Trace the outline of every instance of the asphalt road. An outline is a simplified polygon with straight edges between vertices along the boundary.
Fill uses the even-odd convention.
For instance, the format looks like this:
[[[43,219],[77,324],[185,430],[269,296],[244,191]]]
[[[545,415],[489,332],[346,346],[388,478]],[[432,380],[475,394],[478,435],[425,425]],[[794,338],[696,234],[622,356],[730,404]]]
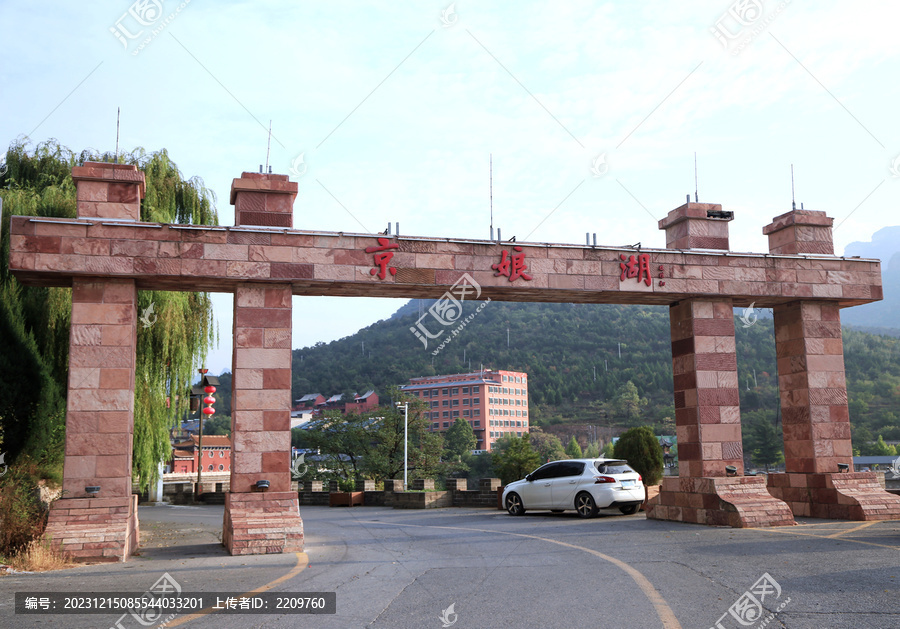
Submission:
[[[142,553],[123,564],[84,566],[44,574],[17,574],[0,577],[0,627],[115,627],[159,626],[119,615],[14,615],[14,592],[114,592],[141,594],[166,573],[186,592],[245,592],[267,588],[274,592],[336,592],[337,614],[329,615],[204,613],[193,617],[177,616],[164,626],[232,628],[263,627],[356,628],[550,628],[593,627],[622,629],[679,628],[787,627],[793,629],[900,629],[900,522],[869,523],[809,520],[791,528],[739,530],[645,520],[643,514],[582,520],[571,514],[529,513],[519,519],[488,509],[396,510],[376,507],[354,508],[303,507],[307,552],[298,554],[230,557],[220,544],[222,507],[141,507]]]

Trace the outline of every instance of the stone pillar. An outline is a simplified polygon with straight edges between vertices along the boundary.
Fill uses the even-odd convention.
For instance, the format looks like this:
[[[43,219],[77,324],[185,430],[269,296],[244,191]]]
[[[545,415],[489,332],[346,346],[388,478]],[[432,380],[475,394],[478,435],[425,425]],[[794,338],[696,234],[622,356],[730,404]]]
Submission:
[[[69,371],[63,480],[64,498],[53,503],[45,535],[62,551],[80,559],[104,561],[123,561],[138,547],[137,515],[131,489],[132,439],[134,415],[135,351],[137,314],[137,292],[133,280],[98,281],[75,279],[73,283],[69,357]],[[87,494],[87,487],[100,487],[96,495]]]
[[[698,249],[729,250],[728,222],[733,221],[733,212],[722,210],[721,204],[698,203],[689,202],[669,212],[666,217],[658,222],[659,229],[666,230],[666,249]]]
[[[823,211],[803,210],[793,210],[774,218],[772,223],[764,227],[763,234],[768,236],[769,247],[770,253],[782,255],[813,254],[834,255],[832,232],[833,219],[829,217]]]
[[[292,208],[298,189],[298,184],[290,181],[287,175],[244,172],[241,177],[233,180],[230,199],[231,204],[235,205],[235,225],[245,225],[292,228]]]
[[[884,491],[878,484],[874,472],[852,473],[852,447],[842,343],[839,304],[835,302],[801,300],[777,306],[773,310],[783,432],[786,474],[768,474],[769,492],[788,503],[796,516],[861,520],[894,519],[900,517],[900,498]],[[833,254],[831,219],[822,212],[798,210],[778,216],[763,231],[769,238],[770,252],[784,255],[799,254]],[[838,474],[838,464],[847,464],[849,472]],[[815,260],[810,260],[810,273],[816,273]],[[825,283],[827,272],[821,271]]]
[[[96,218],[123,221],[140,221],[140,201],[144,196],[145,187],[144,174],[133,165],[92,162],[84,162],[83,166],[72,168],[72,178],[76,185],[77,195],[77,217],[81,219],[88,218]]]
[[[690,300],[670,306],[670,318],[676,423],[678,441],[679,473],[680,477],[725,477],[727,465],[735,466],[739,474],[743,474],[743,460],[733,310],[731,299],[717,301]]]
[[[137,291],[133,280],[73,279],[70,335],[65,454],[63,472],[64,497],[52,504],[45,535],[55,547],[75,558],[93,561],[125,561],[137,548],[139,541],[136,500],[131,491],[132,437],[133,433],[137,307]],[[77,192],[76,217],[136,222],[140,217],[140,201],[144,194],[144,174],[132,165],[87,162],[71,171]],[[95,495],[87,494],[87,487],[100,487]]]
[[[236,288],[234,311],[233,403],[232,429],[233,451],[230,491],[226,496],[223,536],[223,543],[232,555],[298,552],[303,549],[303,530],[299,510],[298,494],[291,491],[290,462],[291,344],[292,289],[289,284],[246,283]],[[292,205],[297,192],[297,184],[289,181],[286,175],[246,173],[232,183],[231,201],[235,206],[235,225],[292,228]],[[267,491],[258,490],[256,484],[260,479],[270,482]]]
[[[232,427],[233,451],[230,491],[226,496],[223,542],[232,555],[295,552],[302,550],[303,538],[297,493],[290,490],[291,287],[287,285],[247,283],[238,287],[235,295]],[[257,481],[267,480],[270,486],[264,491],[257,490]]]
[[[713,300],[685,300],[670,307],[676,428],[678,440],[679,476],[663,478],[659,496],[648,502],[647,517],[652,518],[738,527],[783,525],[794,522],[787,505],[773,498],[767,493],[764,478],[744,477],[733,310],[731,299]],[[735,476],[726,476],[726,466],[735,467]]]
[[[670,306],[670,322],[679,467],[679,477],[664,477],[658,496],[647,501],[647,518],[739,527],[793,524],[793,518],[786,504],[773,498],[767,491],[764,478],[743,477],[743,458],[733,310],[732,300],[728,297],[719,299],[688,299]],[[721,205],[689,203],[671,211],[658,225],[666,231],[667,248],[728,250],[728,224],[734,213],[722,211]],[[734,466],[734,476],[727,476],[727,466]]]

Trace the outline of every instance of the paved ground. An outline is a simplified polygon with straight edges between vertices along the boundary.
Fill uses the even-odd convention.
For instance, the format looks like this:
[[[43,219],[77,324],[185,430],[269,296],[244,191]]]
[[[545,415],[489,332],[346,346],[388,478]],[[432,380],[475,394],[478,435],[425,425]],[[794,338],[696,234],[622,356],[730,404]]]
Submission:
[[[266,586],[277,592],[336,591],[338,614],[330,616],[206,614],[191,618],[179,616],[166,625],[223,629],[252,627],[371,628],[541,627],[662,628],[761,627],[761,621],[742,624],[727,611],[731,608],[745,621],[759,610],[745,592],[764,588],[762,620],[783,606],[765,626],[798,629],[892,629],[900,627],[900,522],[865,523],[805,520],[799,526],[775,529],[739,530],[650,521],[641,515],[602,517],[586,521],[569,514],[530,513],[515,519],[500,511],[479,509],[396,510],[384,508],[303,507],[307,544],[305,554],[229,557],[220,544],[222,507],[141,507],[142,553],[125,564],[86,566],[40,575],[11,575],[0,578],[0,627],[114,627],[120,615],[15,615],[11,604],[16,591],[115,591],[141,594],[166,572],[187,592],[246,592]],[[127,616],[118,623],[122,628],[152,626]],[[765,573],[773,580],[758,583]]]

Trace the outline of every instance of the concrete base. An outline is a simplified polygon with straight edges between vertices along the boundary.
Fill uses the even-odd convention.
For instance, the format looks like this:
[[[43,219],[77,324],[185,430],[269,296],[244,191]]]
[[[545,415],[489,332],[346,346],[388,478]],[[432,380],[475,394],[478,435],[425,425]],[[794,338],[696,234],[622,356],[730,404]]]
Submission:
[[[875,472],[856,472],[852,473],[792,473],[768,475],[768,488],[770,493],[788,504],[795,516],[863,521],[878,520],[900,520],[900,497],[889,493],[881,486]]]
[[[772,497],[767,490],[764,477],[703,477],[698,478],[664,478],[658,496],[650,500],[647,506],[647,518],[722,526],[730,526],[736,528],[791,525],[795,523],[787,503]]]
[[[231,555],[268,554],[299,552],[303,550],[303,527],[299,512],[298,495],[292,492],[257,492],[252,493],[226,493],[223,529],[223,544]]]
[[[137,515],[137,495],[118,498],[73,498],[57,500],[52,504],[44,537],[50,541],[52,547],[74,559],[93,562],[123,562],[138,549],[139,541],[139,527]]]

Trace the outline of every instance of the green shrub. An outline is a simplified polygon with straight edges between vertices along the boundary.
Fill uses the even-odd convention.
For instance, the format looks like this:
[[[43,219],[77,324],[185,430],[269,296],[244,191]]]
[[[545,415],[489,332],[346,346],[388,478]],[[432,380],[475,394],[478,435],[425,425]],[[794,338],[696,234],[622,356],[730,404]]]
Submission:
[[[614,457],[628,461],[631,467],[641,474],[644,485],[649,486],[659,484],[663,474],[663,451],[653,431],[649,427],[644,426],[629,429],[621,435],[614,447]]]

